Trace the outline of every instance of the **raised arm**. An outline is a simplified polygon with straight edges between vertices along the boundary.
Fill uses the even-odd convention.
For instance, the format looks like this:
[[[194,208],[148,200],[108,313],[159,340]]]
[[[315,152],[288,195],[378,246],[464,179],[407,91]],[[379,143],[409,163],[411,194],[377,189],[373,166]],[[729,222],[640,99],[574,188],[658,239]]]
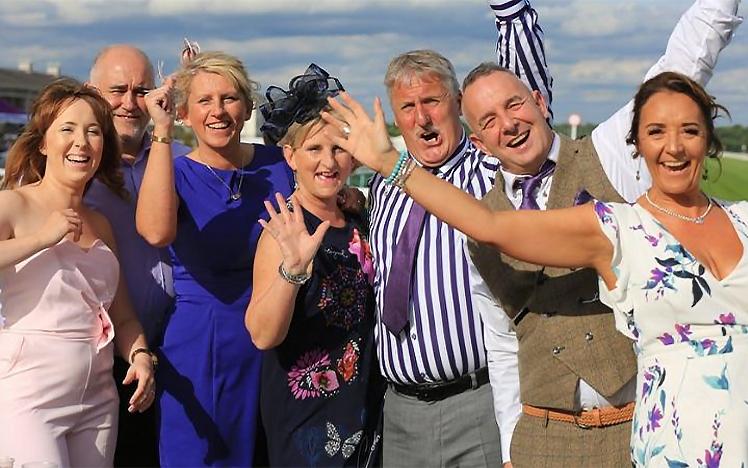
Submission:
[[[330,223],[325,222],[320,225],[314,234],[309,234],[303,220],[302,210],[293,196],[293,212],[289,211],[281,194],[276,194],[276,200],[279,206],[278,213],[267,200],[265,205],[270,217],[270,221],[259,220],[264,229],[259,241],[254,262],[252,298],[245,312],[245,325],[256,347],[263,350],[271,349],[279,345],[285,340],[293,315],[297,295],[303,282],[292,282],[284,279],[279,270],[282,268],[290,277],[300,277],[310,274],[312,266],[311,262]]]
[[[154,139],[149,154],[146,168],[138,197],[136,215],[136,227],[139,234],[151,245],[161,247],[171,244],[176,236],[178,200],[175,187],[173,162],[170,142],[160,142],[158,138],[170,138],[173,126],[174,117],[171,111],[171,97],[172,81],[169,78],[161,88],[150,91],[146,97],[146,104],[149,112],[154,122]]]
[[[591,204],[571,208],[547,211],[533,210],[507,211],[492,211],[477,200],[456,187],[434,176],[426,170],[416,167],[404,185],[404,190],[428,211],[479,242],[489,244],[515,258],[537,264],[559,267],[592,267],[602,274],[609,274],[613,250],[612,246],[601,230]],[[334,99],[329,100],[330,104],[345,120],[340,120],[328,113],[322,113],[325,121],[340,128],[342,134],[348,133],[348,137],[335,137],[335,143],[349,152],[359,161],[386,177],[391,174],[399,158],[387,135],[380,99],[375,100],[375,121],[371,120],[359,103],[345,93],[340,93],[346,107]],[[350,133],[341,130],[346,126],[350,127]]]
[[[495,21],[498,37],[496,44],[497,63],[513,71],[530,89],[539,91],[544,97],[551,115],[548,121],[552,121],[552,86],[553,80],[546,60],[544,42],[544,33],[538,23],[538,14],[531,6],[529,0],[489,0],[488,3],[495,17]]]
[[[707,83],[712,75],[720,53],[729,43],[743,19],[736,15],[740,0],[696,0],[692,6],[681,16],[670,37],[664,54],[644,76],[644,81],[664,71],[676,71],[686,75],[703,85]],[[608,177],[619,193],[629,202],[633,202],[652,184],[645,165],[633,158],[634,148],[624,143],[631,125],[633,102],[629,101],[626,105],[597,127],[592,134],[593,142]]]

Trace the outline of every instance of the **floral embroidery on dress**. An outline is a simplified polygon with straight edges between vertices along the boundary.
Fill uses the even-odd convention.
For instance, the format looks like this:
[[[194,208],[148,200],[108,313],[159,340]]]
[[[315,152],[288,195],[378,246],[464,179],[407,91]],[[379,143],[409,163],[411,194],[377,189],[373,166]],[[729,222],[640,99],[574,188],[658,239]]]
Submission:
[[[352,238],[349,243],[348,248],[349,252],[355,255],[370,285],[373,285],[375,272],[373,264],[373,258],[369,244],[365,238],[359,233],[358,229],[354,228]]]
[[[355,379],[358,374],[358,364],[360,353],[360,347],[358,341],[349,341],[345,346],[342,356],[337,362],[337,370],[347,384],[348,383]]]
[[[328,326],[337,326],[349,331],[365,317],[368,284],[363,272],[359,269],[338,265],[334,273],[321,280],[320,287],[321,291],[318,306],[323,315]]]
[[[339,386],[338,376],[331,364],[330,358],[327,352],[318,348],[313,350],[305,352],[291,368],[288,374],[288,383],[294,398],[303,400],[309,398],[324,396],[325,397],[332,395],[338,390]]]
[[[631,230],[636,231],[642,231],[644,237],[649,243],[653,247],[657,247],[660,241],[663,237],[663,233],[659,232],[657,236],[652,235],[648,233],[642,224],[631,227]]]
[[[349,437],[343,440],[337,428],[332,423],[328,422],[326,424],[328,441],[325,445],[325,450],[328,456],[332,458],[339,452],[347,460],[355,451],[363,435],[363,430],[358,430]]]
[[[614,220],[612,215],[613,211],[611,207],[607,204],[599,201],[595,201],[594,206],[595,212],[604,225],[608,225],[618,232],[618,227]]]

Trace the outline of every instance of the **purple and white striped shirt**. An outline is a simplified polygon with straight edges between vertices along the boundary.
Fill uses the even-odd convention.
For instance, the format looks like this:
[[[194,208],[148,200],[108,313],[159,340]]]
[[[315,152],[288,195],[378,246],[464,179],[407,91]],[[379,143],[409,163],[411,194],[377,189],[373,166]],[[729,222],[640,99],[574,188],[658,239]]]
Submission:
[[[381,372],[391,382],[406,384],[449,381],[486,366],[486,353],[483,340],[483,328],[479,311],[473,307],[466,236],[430,214],[426,215],[415,261],[408,326],[396,337],[381,322],[381,307],[395,247],[412,205],[412,199],[397,187],[384,183],[384,179],[377,175],[371,182],[371,246],[375,261],[376,273],[374,285],[378,312],[375,335]],[[436,175],[477,198],[482,198],[493,186],[498,167],[498,160],[481,152],[463,135],[456,151],[442,166],[435,170]]]

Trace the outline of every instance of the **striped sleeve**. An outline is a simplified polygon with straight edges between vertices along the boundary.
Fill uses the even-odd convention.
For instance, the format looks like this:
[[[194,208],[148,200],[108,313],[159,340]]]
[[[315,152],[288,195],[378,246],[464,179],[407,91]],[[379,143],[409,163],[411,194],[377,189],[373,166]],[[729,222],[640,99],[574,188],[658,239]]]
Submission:
[[[498,37],[496,45],[497,63],[511,70],[533,90],[538,90],[546,100],[550,116],[548,123],[552,123],[553,116],[552,107],[552,88],[553,80],[547,64],[544,45],[544,33],[538,22],[538,15],[527,0],[489,0],[489,5],[494,14]]]

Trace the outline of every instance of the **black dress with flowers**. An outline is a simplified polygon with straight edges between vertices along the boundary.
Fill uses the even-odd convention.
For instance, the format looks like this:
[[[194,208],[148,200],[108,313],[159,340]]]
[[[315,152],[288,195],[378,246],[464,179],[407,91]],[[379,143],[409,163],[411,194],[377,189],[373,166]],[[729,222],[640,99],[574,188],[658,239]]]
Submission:
[[[371,430],[377,421],[382,389],[374,361],[374,317],[372,281],[373,273],[368,245],[352,221],[342,228],[329,228],[314,259],[311,279],[300,289],[287,336],[281,345],[265,353],[261,381],[261,414],[267,438],[270,466],[357,466],[365,459],[372,439]],[[304,209],[304,220],[309,232],[314,232],[321,221]]]

